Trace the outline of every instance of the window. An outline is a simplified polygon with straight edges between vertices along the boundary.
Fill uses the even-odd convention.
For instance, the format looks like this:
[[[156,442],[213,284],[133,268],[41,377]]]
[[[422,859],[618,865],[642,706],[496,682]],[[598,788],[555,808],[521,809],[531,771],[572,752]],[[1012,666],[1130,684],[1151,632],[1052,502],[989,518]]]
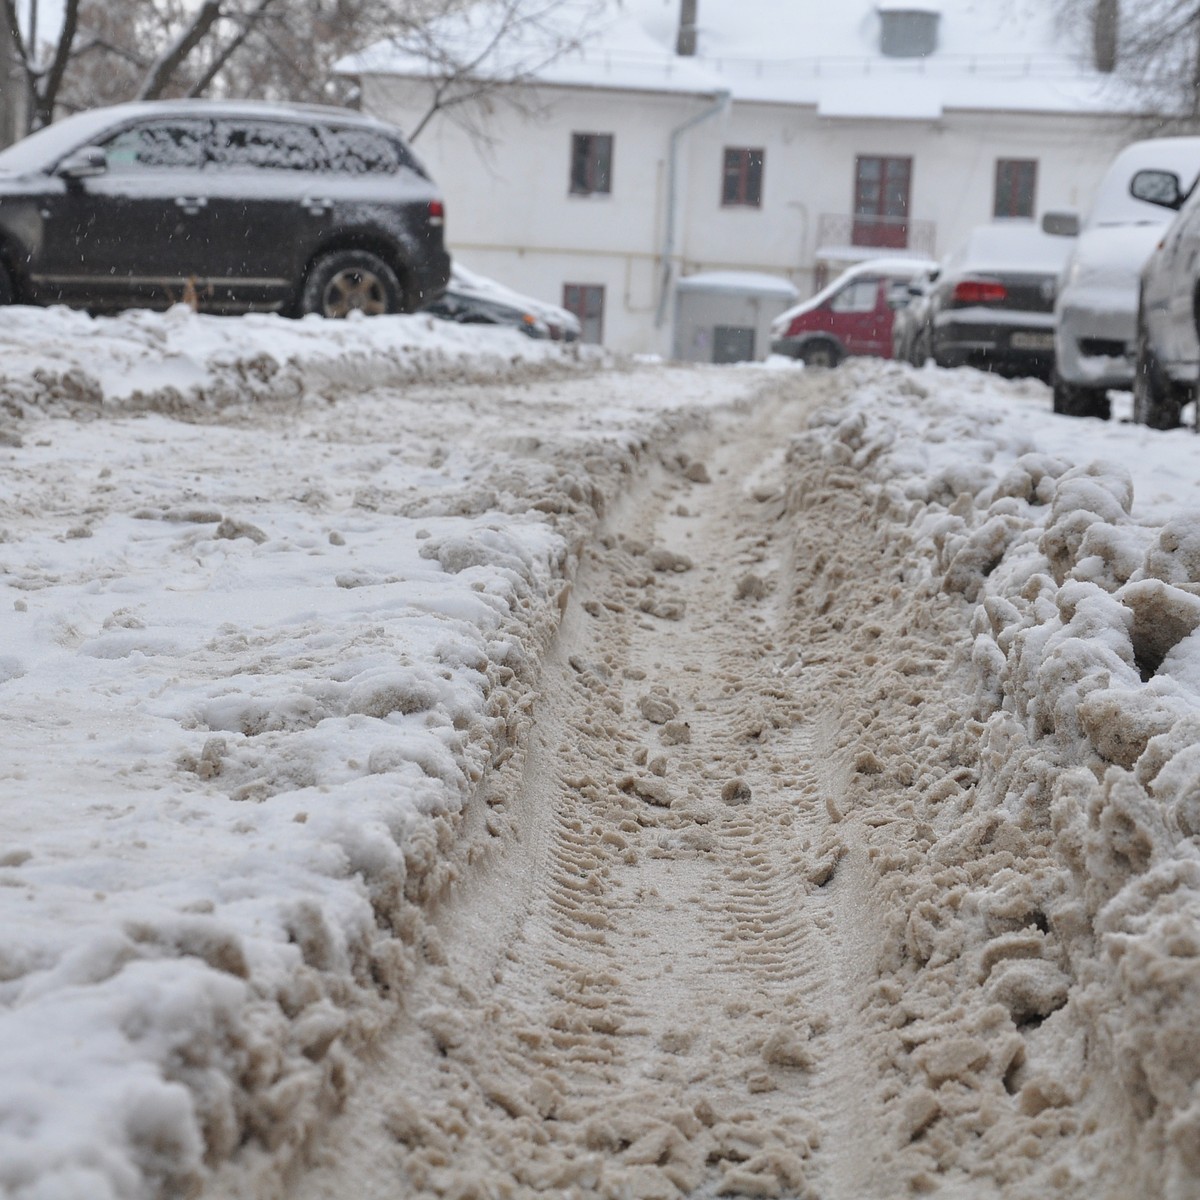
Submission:
[[[370,130],[337,127],[324,129],[323,135],[331,170],[340,173],[359,175],[393,174],[402,166],[411,166],[411,159],[402,153],[402,147],[386,135]]]
[[[725,148],[722,190],[722,206],[738,206],[761,207],[764,158],[764,149]]]
[[[574,133],[572,139],[570,174],[570,194],[577,195],[610,194],[611,190],[613,139],[612,134]]]
[[[912,159],[877,156],[857,156],[856,161],[854,215],[852,241],[854,245],[887,248],[906,248],[908,243],[908,217],[912,170]]]
[[[247,168],[313,172],[326,170],[328,165],[326,152],[316,128],[299,123],[220,120],[216,124],[216,135],[212,163],[221,168]]]
[[[863,278],[852,281],[835,294],[830,303],[831,311],[839,313],[867,313],[875,311],[878,293],[879,280],[875,278]]]
[[[1035,210],[1037,162],[1033,160],[998,159],[996,164],[994,214],[995,218],[1018,218],[1033,219]]]
[[[563,306],[577,317],[581,325],[581,342],[601,344],[603,335],[604,287],[600,285],[566,284],[563,290]]]
[[[123,130],[103,145],[109,170],[152,169],[196,169],[202,166],[210,126],[207,120],[177,120],[145,123]]]
[[[881,54],[890,57],[924,57],[934,53],[937,49],[940,14],[924,5],[914,3],[910,9],[897,4],[889,10],[881,12]]]

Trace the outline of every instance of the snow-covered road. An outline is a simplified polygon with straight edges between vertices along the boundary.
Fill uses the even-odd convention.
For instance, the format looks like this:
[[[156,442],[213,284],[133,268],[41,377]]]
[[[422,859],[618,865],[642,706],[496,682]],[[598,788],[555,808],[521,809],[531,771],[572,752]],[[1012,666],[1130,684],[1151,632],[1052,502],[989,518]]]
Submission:
[[[139,314],[113,320],[11,310],[0,400],[0,1194],[26,1200],[180,1197],[761,1195],[884,1198],[900,1188],[956,1196],[1193,1196],[1200,1185],[1200,1050],[1194,1020],[1200,992],[1200,442],[1192,435],[1054,418],[1041,385],[860,361],[839,371],[667,369],[408,319],[323,324]]]

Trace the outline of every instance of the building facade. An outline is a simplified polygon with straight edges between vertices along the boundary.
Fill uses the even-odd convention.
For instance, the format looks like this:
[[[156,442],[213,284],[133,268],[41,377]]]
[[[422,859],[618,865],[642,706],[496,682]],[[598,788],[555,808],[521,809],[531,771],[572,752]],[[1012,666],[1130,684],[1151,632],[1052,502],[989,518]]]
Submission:
[[[592,335],[625,352],[671,353],[677,279],[694,273],[719,271],[776,274],[808,296],[843,266],[879,254],[938,258],[956,247],[976,225],[997,219],[1035,221],[1047,210],[1084,209],[1112,154],[1139,132],[1135,119],[1099,73],[1059,54],[953,54],[954,40],[938,36],[970,3],[898,6],[859,0],[859,23],[829,32],[830,51],[851,47],[859,54],[809,58],[720,56],[722,43],[710,35],[703,55],[681,61],[662,35],[633,50],[625,29],[620,52],[606,46],[602,29],[589,50],[492,99],[490,110],[470,132],[448,112],[427,123],[416,148],[447,195],[449,244],[469,267],[576,310]],[[409,59],[369,56],[343,66],[360,77],[364,109],[412,129],[428,109],[431,83]],[[912,10],[923,20],[901,28],[903,55],[885,54],[887,16]]]

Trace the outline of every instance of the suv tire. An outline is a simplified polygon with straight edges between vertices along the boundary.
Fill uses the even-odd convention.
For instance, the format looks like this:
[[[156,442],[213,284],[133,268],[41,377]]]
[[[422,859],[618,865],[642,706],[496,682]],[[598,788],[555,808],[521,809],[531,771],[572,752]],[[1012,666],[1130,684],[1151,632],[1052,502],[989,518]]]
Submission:
[[[806,343],[800,351],[799,357],[807,367],[816,367],[833,368],[839,365],[844,356],[837,344],[825,338],[821,338]]]
[[[1052,378],[1053,402],[1053,411],[1058,414],[1076,417],[1095,417],[1105,421],[1111,418],[1111,403],[1106,389],[1067,384],[1056,375]]]
[[[1149,339],[1144,324],[1139,326],[1137,346],[1137,358],[1133,388],[1134,401],[1133,418],[1135,422],[1155,429],[1166,430],[1177,428],[1181,423],[1181,403],[1178,390],[1165,375],[1149,344]]]
[[[301,313],[312,313],[331,318],[342,318],[355,311],[368,315],[388,315],[405,311],[402,287],[393,269],[376,254],[361,250],[342,250],[321,255],[313,263],[306,278],[301,299]]]
[[[4,264],[0,261],[0,305],[12,304],[15,299],[15,290],[10,272]]]

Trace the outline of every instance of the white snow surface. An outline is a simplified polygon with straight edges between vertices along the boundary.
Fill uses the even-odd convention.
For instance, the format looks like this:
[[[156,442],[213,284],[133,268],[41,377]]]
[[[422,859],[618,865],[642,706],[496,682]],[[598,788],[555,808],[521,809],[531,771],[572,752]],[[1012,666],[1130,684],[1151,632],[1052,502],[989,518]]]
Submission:
[[[644,364],[634,390],[602,355],[531,342],[512,331],[465,329],[419,317],[330,322],[201,318],[183,309],[100,320],[64,311],[7,309],[0,343],[0,772],[0,1193],[15,1200],[96,1200],[187,1193],[242,1135],[299,1103],[371,1034],[348,1015],[402,982],[371,948],[414,864],[437,859],[433,818],[463,805],[517,728],[503,705],[505,682],[522,671],[572,569],[576,535],[643,443],[747,386],[760,368],[687,372]],[[1194,1019],[1188,991],[1158,994],[1144,964],[1200,951],[1200,758],[1200,445],[1193,434],[1054,417],[1044,386],[869,362],[850,366],[851,395],[807,434],[852,468],[919,537],[930,577],[975,604],[976,716],[999,761],[1020,745],[1026,774],[993,778],[994,803],[1010,812],[1049,803],[1065,850],[1084,845],[1103,955],[1127,957],[1087,986],[1114,989],[1143,1017],[1127,1041],[1185,1158],[1200,1121],[1183,1076],[1198,1058],[1172,1052],[1171,1033]],[[521,408],[502,385],[531,371],[562,372],[562,403]],[[574,474],[538,469],[541,444],[574,452]],[[1097,830],[1107,820],[1135,849],[1106,856]],[[573,401],[584,379],[601,380],[606,403]]]

